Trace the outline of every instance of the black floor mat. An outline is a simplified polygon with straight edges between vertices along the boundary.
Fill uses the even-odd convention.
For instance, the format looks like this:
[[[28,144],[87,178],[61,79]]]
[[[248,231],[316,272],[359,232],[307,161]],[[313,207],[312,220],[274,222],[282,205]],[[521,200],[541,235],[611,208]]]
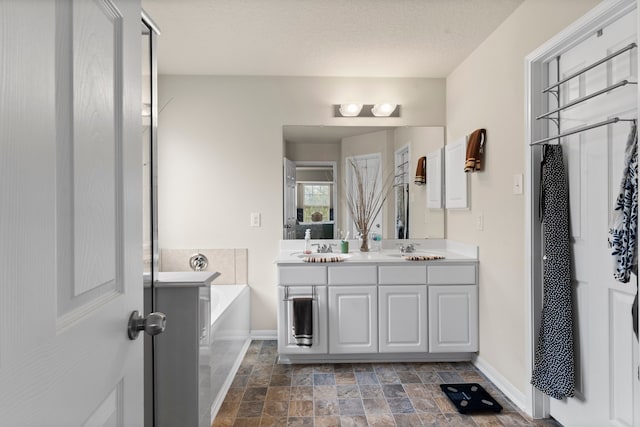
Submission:
[[[461,384],[440,384],[442,390],[452,402],[461,414],[484,412],[500,412],[503,408],[482,386],[476,383],[465,383]]]

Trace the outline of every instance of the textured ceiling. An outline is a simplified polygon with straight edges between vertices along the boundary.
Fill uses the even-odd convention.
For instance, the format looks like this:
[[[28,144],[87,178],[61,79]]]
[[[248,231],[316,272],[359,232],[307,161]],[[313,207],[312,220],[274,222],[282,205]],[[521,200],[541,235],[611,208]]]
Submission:
[[[142,0],[143,7],[163,32],[159,39],[159,73],[164,74],[263,75],[293,76],[410,77],[445,77],[521,4],[524,0]]]

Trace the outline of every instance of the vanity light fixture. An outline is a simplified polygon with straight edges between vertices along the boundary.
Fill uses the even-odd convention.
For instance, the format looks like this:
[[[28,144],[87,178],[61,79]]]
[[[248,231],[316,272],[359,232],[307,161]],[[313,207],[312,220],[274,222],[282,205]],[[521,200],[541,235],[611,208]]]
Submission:
[[[397,104],[386,103],[374,104],[366,104],[346,103],[344,104],[334,104],[334,117],[400,117],[400,106]]]
[[[355,117],[359,115],[360,114],[363,107],[363,104],[350,103],[346,104],[340,104],[339,108],[339,112],[342,116],[347,117]]]

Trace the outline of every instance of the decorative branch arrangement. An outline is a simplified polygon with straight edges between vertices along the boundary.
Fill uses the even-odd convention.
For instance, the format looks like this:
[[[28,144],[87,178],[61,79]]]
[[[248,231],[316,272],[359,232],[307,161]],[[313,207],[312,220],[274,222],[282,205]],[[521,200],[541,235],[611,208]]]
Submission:
[[[345,190],[346,203],[352,218],[360,234],[362,241],[360,250],[367,253],[369,249],[368,243],[369,233],[371,229],[372,223],[381,210],[393,186],[394,180],[393,174],[389,174],[382,183],[377,179],[367,179],[367,168],[359,165],[350,158],[349,165],[353,173],[353,181],[345,186]],[[373,177],[378,175],[377,170]]]

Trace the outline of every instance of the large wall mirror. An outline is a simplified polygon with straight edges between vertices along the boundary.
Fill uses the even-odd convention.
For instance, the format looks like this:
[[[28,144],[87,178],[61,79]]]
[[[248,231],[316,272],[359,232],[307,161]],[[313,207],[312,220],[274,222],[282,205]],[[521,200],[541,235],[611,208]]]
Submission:
[[[440,201],[444,193],[442,155],[444,144],[444,128],[411,126],[394,127],[366,126],[311,126],[292,125],[283,127],[284,157],[284,183],[283,238],[288,239],[303,239],[306,228],[311,230],[312,239],[340,239],[348,233],[351,239],[355,236],[356,230],[346,205],[345,189],[352,173],[351,162],[366,166],[372,180],[393,180],[385,205],[373,222],[372,232],[376,232],[386,239],[398,239],[445,238],[445,212]],[[424,183],[416,183],[419,165],[423,166]]]

